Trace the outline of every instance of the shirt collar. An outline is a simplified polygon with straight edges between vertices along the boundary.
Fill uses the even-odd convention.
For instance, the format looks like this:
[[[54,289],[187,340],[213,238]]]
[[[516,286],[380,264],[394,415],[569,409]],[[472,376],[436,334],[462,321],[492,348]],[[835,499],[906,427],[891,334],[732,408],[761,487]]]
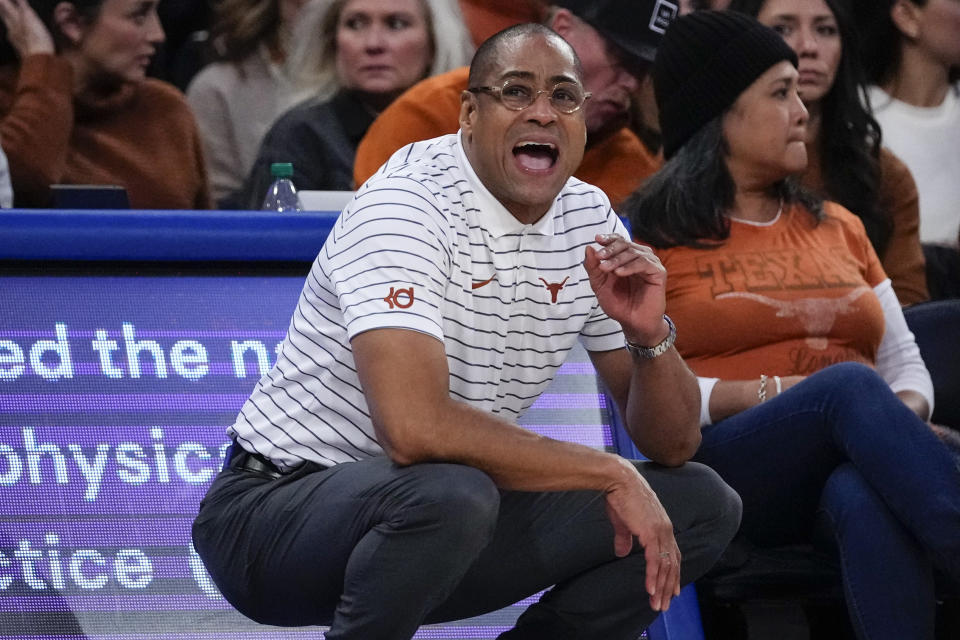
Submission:
[[[459,163],[463,169],[467,181],[474,194],[482,225],[492,236],[496,238],[511,234],[519,234],[525,232],[548,236],[556,235],[558,231],[557,226],[559,203],[560,197],[556,198],[548,211],[538,220],[534,223],[529,225],[522,223],[499,202],[477,176],[464,151],[461,131],[457,132],[457,146]]]

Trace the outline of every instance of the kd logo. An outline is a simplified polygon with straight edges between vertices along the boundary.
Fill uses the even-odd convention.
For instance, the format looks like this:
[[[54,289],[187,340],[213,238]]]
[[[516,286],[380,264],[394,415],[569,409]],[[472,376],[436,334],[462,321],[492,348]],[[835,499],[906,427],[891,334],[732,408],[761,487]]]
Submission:
[[[392,286],[387,296],[383,299],[388,305],[391,310],[395,307],[401,309],[406,309],[412,306],[414,299],[414,289],[411,287],[404,289],[395,290]]]
[[[550,283],[542,278],[538,278],[543,282],[546,289],[550,292],[551,296],[551,303],[557,303],[558,295],[560,291],[564,286],[566,282],[569,278],[569,276],[561,282],[557,283]]]

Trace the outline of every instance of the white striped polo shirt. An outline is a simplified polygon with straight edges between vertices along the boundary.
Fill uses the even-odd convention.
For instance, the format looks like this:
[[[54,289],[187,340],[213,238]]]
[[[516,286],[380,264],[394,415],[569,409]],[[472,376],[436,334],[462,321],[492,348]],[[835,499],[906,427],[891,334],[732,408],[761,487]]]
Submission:
[[[601,233],[628,234],[601,190],[571,177],[548,212],[534,224],[522,224],[495,199],[475,175],[461,147],[457,133],[403,147],[362,187],[335,223],[309,273],[274,367],[262,377],[229,432],[248,448],[266,456],[284,469],[308,460],[328,465],[385,454],[376,439],[351,353],[350,338],[376,328],[402,328],[429,334],[444,343],[449,368],[451,397],[513,421],[545,390],[577,339],[589,352],[623,348],[622,328],[600,309],[582,264],[586,247]]]

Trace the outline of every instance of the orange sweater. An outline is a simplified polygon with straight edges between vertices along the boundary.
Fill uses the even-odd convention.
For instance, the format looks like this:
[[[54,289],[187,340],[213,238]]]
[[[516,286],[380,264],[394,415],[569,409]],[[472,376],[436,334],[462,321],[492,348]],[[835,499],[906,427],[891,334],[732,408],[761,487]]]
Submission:
[[[193,116],[182,95],[170,85],[151,79],[126,87],[108,99],[96,101],[81,96],[74,98],[71,66],[54,55],[33,55],[26,58],[21,66],[5,66],[0,71],[0,142],[9,160],[15,207],[41,207],[49,205],[50,184],[114,184],[126,187],[132,209],[210,209],[210,200],[200,141]]]
[[[733,379],[753,379],[761,372],[773,375],[808,375],[833,363],[855,361],[873,366],[885,328],[884,314],[873,288],[886,277],[859,219],[836,203],[825,203],[827,218],[815,227],[813,217],[798,206],[786,211],[772,224],[761,226],[732,221],[730,239],[715,249],[670,248],[657,251],[667,271],[667,311],[678,327],[677,349],[697,375]]]
[[[478,46],[484,41],[497,32],[515,24],[527,22],[540,22],[547,5],[546,0],[458,0],[466,24],[470,32],[474,45]]]
[[[467,86],[468,68],[462,67],[421,81],[398,98],[375,120],[358,147],[354,167],[355,185],[361,185],[397,150],[409,143],[456,132],[459,126],[460,96]],[[623,128],[602,142],[588,146],[575,177],[603,189],[615,208],[660,166],[660,161],[651,155],[632,131]]]

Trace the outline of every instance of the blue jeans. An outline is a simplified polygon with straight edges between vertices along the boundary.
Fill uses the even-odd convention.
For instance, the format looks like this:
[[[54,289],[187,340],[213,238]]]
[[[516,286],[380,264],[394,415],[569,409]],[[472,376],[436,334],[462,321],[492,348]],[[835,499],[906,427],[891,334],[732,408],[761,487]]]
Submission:
[[[846,362],[823,370],[769,401],[703,429],[703,443],[695,459],[712,467],[740,494],[744,505],[741,532],[757,545],[767,546],[814,541],[814,532],[826,528],[838,549],[846,601],[858,638],[934,638],[933,566],[960,581],[960,470],[947,449],[922,420],[912,413],[870,367]]]
[[[932,377],[935,393],[935,410],[933,418],[934,422],[960,431],[960,359],[957,355],[960,344],[960,299],[951,299],[928,302],[914,305],[904,310],[904,315],[910,329],[914,334],[923,359]]]
[[[464,618],[500,608],[556,584],[521,616],[515,628],[501,635],[512,640],[633,640],[658,614],[649,607],[645,587],[645,560],[639,545],[625,558],[614,557],[613,529],[607,516],[603,494],[596,491],[526,492],[500,490],[482,471],[462,465],[434,463],[398,467],[384,456],[322,470],[308,464],[278,479],[227,467],[216,479],[204,499],[193,528],[194,545],[224,597],[241,612],[257,621],[286,626],[329,624],[328,640],[397,640],[410,638],[420,624]],[[736,532],[740,511],[739,497],[709,468],[693,463],[672,469],[638,461],[637,468],[657,494],[671,518],[682,557],[681,581],[687,584],[707,572]]]

